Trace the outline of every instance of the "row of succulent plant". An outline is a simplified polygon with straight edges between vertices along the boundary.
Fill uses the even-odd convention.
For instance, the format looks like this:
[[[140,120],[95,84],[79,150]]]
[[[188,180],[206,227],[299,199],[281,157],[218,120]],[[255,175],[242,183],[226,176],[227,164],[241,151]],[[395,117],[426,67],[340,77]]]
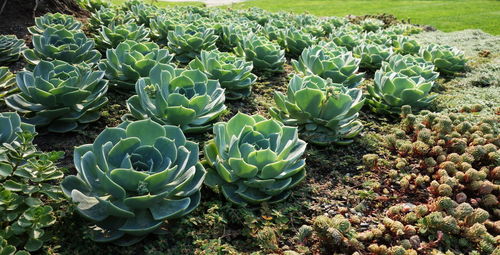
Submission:
[[[34,126],[22,122],[18,114],[4,111],[0,116],[0,233],[1,239],[0,250],[2,254],[14,254],[18,248],[17,254],[29,254],[28,252],[36,251],[40,249],[46,239],[44,229],[55,223],[55,216],[50,203],[60,201],[63,197],[59,188],[53,182],[63,177],[62,171],[54,164],[63,154],[58,152],[41,152],[31,143],[36,136]]]

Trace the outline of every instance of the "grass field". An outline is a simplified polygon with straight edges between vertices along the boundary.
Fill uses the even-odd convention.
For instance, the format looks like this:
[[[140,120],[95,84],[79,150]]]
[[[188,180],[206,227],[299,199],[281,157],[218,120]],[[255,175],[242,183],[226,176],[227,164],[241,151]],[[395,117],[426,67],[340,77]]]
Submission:
[[[191,1],[185,2],[176,2],[158,1],[144,0],[145,3],[151,3],[160,7],[177,6],[203,6],[205,5],[201,2],[189,2]],[[119,5],[127,1],[125,0],[111,0],[110,2],[115,5]]]
[[[236,4],[232,7],[242,8],[257,7],[272,11],[278,11],[307,12],[321,16],[342,16],[350,14],[358,15],[388,13],[393,14],[402,19],[409,19],[413,23],[433,26],[443,31],[454,31],[466,29],[481,29],[486,32],[496,35],[500,35],[500,1],[492,0],[426,0],[422,1],[400,0],[251,0],[247,2]]]

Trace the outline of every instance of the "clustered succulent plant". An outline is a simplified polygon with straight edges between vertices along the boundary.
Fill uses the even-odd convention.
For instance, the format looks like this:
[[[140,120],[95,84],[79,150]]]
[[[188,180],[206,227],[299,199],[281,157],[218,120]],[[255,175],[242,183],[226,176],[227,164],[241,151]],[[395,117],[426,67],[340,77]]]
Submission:
[[[435,67],[431,62],[426,62],[423,58],[410,56],[410,55],[403,56],[398,54],[391,56],[387,62],[383,62],[380,70],[384,72],[396,72],[411,78],[412,77],[420,77],[424,78],[428,82],[434,81],[439,77],[439,73],[434,71]]]
[[[393,51],[392,47],[386,47],[381,45],[375,44],[362,44],[353,48],[353,55],[361,59],[360,63],[360,67],[373,71],[380,68],[383,62],[388,60],[391,55],[392,57]]]
[[[102,51],[111,48],[115,48],[122,42],[129,40],[137,42],[144,42],[149,41],[148,34],[149,36],[149,30],[142,25],[138,26],[137,24],[133,23],[128,23],[116,25],[112,23],[107,26],[103,26],[99,29],[98,33],[95,37],[96,44],[96,48]]]
[[[214,31],[215,30],[203,27],[198,27],[194,25],[188,25],[184,26],[178,25],[180,26],[175,26],[174,30],[168,32],[168,46],[170,50],[174,53],[177,60],[182,63],[187,63],[195,58],[200,54],[203,49],[209,51],[217,48],[215,44],[216,43],[218,36],[214,34]]]
[[[187,140],[179,127],[168,125],[163,126],[151,120],[142,120],[135,122],[125,122],[117,127],[105,129],[92,144],[83,145],[76,148],[74,154],[74,161],[78,174],[74,176],[67,176],[62,183],[63,192],[76,203],[78,212],[95,223],[92,233],[92,239],[98,242],[113,242],[119,245],[130,245],[139,241],[160,228],[167,219],[177,218],[188,214],[198,206],[200,201],[200,188],[207,173],[198,158],[199,151],[198,144]]]
[[[259,115],[250,116],[242,113],[238,113],[228,121],[215,124],[213,130],[216,137],[205,146],[205,156],[210,167],[207,172],[206,184],[212,187],[218,187],[226,198],[233,203],[242,206],[265,202],[274,203],[285,199],[291,194],[291,189],[305,178],[305,160],[300,158],[304,152],[307,144],[298,138],[298,131],[296,127],[285,126],[276,120],[269,120]]]
[[[400,73],[391,71],[385,72],[380,70],[375,73],[374,81],[374,85],[369,85],[368,88],[369,95],[367,102],[371,109],[376,113],[389,114],[397,114],[401,111],[401,107],[405,105],[410,105],[417,111],[425,108],[435,99],[437,95],[429,95],[433,86],[433,81],[429,81],[419,76],[409,77]]]
[[[92,12],[89,18],[88,23],[89,29],[93,32],[97,32],[97,30],[104,26],[104,27],[108,26],[112,24],[117,25],[129,23],[134,21],[133,16],[128,12],[126,13],[118,9],[114,8],[100,8],[98,11]]]
[[[140,77],[147,77],[149,74],[152,68],[159,64],[169,64],[173,58],[167,49],[160,49],[158,45],[152,42],[145,42],[141,43],[128,40],[121,43],[114,49],[108,49],[106,52],[106,59],[102,60],[98,65],[100,70],[105,72],[106,78],[110,80],[113,85],[122,90],[133,90],[136,82]]]
[[[282,72],[284,69],[285,57],[285,53],[278,44],[270,41],[266,37],[259,36],[252,33],[244,37],[235,49],[236,54],[240,56],[245,57],[247,61],[252,61],[255,69],[260,71],[277,72]]]
[[[35,25],[27,29],[33,35],[40,35],[44,33],[48,28],[55,28],[56,30],[65,29],[69,31],[77,32],[81,30],[82,24],[80,21],[78,21],[72,16],[59,13],[48,13],[44,15],[35,18]]]
[[[424,59],[433,63],[436,67],[439,72],[446,75],[451,75],[456,73],[465,71],[465,68],[467,60],[466,60],[463,52],[453,47],[449,46],[444,46],[435,44],[431,44],[426,47],[421,48],[419,53]]]
[[[411,114],[409,107],[404,107],[402,115],[403,119],[401,127],[384,138],[386,148],[397,157],[390,164],[371,162],[368,167],[384,167],[395,168],[387,172],[394,181],[398,182],[402,189],[408,192],[416,192],[421,188],[427,188],[428,202],[420,205],[398,204],[387,209],[387,218],[382,221],[385,226],[376,231],[366,231],[359,236],[367,241],[378,238],[388,232],[393,232],[402,244],[410,242],[408,249],[428,250],[434,247],[427,244],[436,238],[440,239],[439,246],[441,250],[450,252],[454,249],[470,250],[471,254],[495,254],[498,250],[497,240],[492,227],[494,219],[499,217],[498,204],[498,179],[500,155],[498,122],[496,118],[468,121],[465,114],[437,114],[426,111],[416,115]],[[387,248],[379,245],[371,248],[377,254],[383,254]]]
[[[405,55],[407,54],[418,55],[421,47],[419,43],[417,41],[406,36],[398,36],[397,39],[392,41],[393,46],[396,53],[399,53]]]
[[[24,40],[20,39],[19,39],[14,35],[0,35],[0,65],[2,65],[17,61],[21,55],[22,52],[26,47]]]
[[[325,145],[330,143],[345,144],[351,143],[353,138],[362,130],[363,126],[357,119],[359,111],[364,103],[361,89],[348,89],[339,84],[332,83],[331,80],[325,80],[317,76],[307,76],[303,78],[296,76],[289,83],[286,96],[279,92],[276,92],[274,97],[277,108],[272,107],[269,112],[273,117],[281,121],[286,125],[299,126],[299,131],[304,138],[314,144]]]
[[[56,60],[52,61],[45,61],[41,60],[36,66],[33,71],[23,71],[18,73],[16,78],[18,86],[21,92],[10,96],[5,99],[8,106],[21,113],[26,113],[26,121],[37,126],[47,127],[49,131],[61,133],[83,128],[89,123],[92,123],[100,118],[99,109],[103,107],[108,101],[106,94],[108,87],[107,81],[103,80],[104,73],[100,71],[94,71],[88,66],[84,65],[74,66],[64,62]]]
[[[381,20],[372,18],[367,18],[363,20],[360,23],[364,31],[370,32],[374,32],[379,30],[379,29],[383,28],[384,24],[385,23]]]
[[[137,119],[143,119],[150,118],[161,124],[175,125],[180,127],[185,133],[198,133],[203,132],[211,128],[212,122],[218,118],[226,108],[224,104],[225,100],[224,91],[216,80],[209,80],[206,75],[199,70],[193,70],[177,69],[170,65],[166,64],[158,64],[150,70],[150,74],[145,78],[141,78],[136,84],[136,91],[137,95],[132,96],[127,102],[127,106],[133,117]]]
[[[325,46],[318,45],[304,49],[298,60],[292,60],[292,64],[295,70],[305,75],[316,75],[325,79],[329,78],[335,83],[339,83],[346,87],[353,88],[359,85],[363,79],[363,74],[358,72],[360,60],[352,56],[352,53],[346,51],[345,48],[328,48]]]
[[[189,63],[189,68],[194,70],[197,69],[206,74],[209,79],[218,80],[222,88],[225,88],[226,99],[231,100],[236,100],[250,95],[252,84],[256,81],[257,76],[251,73],[253,66],[252,62],[248,62],[244,58],[236,56],[230,53],[215,51],[202,51],[199,57]]]
[[[22,122],[20,117],[17,113],[5,112],[0,114],[0,235],[1,239],[0,250],[3,254],[14,254],[19,247],[20,250],[15,254],[28,254],[41,248],[45,238],[43,229],[55,223],[55,216],[52,208],[48,203],[61,200],[61,193],[58,187],[50,183],[56,180],[61,179],[63,175],[62,171],[56,167],[55,161],[61,157],[63,153],[53,152],[41,152],[31,143],[36,135],[34,126]]]
[[[77,64],[81,63],[94,64],[100,60],[101,54],[96,50],[93,49],[95,44],[92,39],[88,39],[84,33],[80,31],[76,31],[51,27],[47,27],[43,33],[38,35],[34,35],[32,40],[34,49],[28,49],[23,52],[25,59],[31,64],[36,65],[42,60],[60,60],[72,64]]]
[[[281,46],[286,49],[286,53],[292,57],[300,55],[304,49],[311,46],[317,42],[317,38],[308,33],[307,33],[295,28],[288,28],[283,31],[279,36],[278,40]]]

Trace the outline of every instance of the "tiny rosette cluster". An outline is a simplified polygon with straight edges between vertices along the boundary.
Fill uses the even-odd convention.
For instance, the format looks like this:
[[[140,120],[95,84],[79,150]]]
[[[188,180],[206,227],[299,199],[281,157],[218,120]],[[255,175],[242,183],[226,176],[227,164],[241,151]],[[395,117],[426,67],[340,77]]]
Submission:
[[[252,33],[246,36],[239,42],[238,46],[234,49],[236,54],[239,56],[245,57],[247,61],[252,61],[255,69],[260,71],[277,72],[281,72],[284,70],[285,56],[285,52],[280,47],[277,43],[269,41],[266,37],[256,35]]]
[[[251,73],[253,66],[252,62],[246,61],[243,57],[238,57],[230,53],[225,52],[221,52],[214,50],[216,51],[202,51],[199,57],[189,63],[189,68],[195,70],[199,70],[206,74],[209,79],[218,80],[222,88],[225,88],[226,99],[231,100],[236,100],[250,95],[252,84],[256,81],[257,76]]]
[[[417,41],[406,36],[399,36],[396,38],[397,39],[392,41],[393,46],[396,53],[418,55],[419,52],[421,47],[419,43]]]
[[[456,73],[465,71],[466,64],[467,60],[465,57],[464,52],[450,46],[444,46],[435,44],[431,44],[426,47],[421,48],[419,54],[426,60],[432,62],[440,73],[448,75],[452,75]]]
[[[274,118],[282,121],[285,125],[298,126],[301,134],[307,141],[319,145],[326,145],[331,143],[344,144],[348,144],[352,142],[354,137],[362,130],[363,126],[357,118],[364,103],[361,89],[350,89],[340,85],[313,75],[304,77],[295,76],[289,83],[286,96],[277,91],[274,98],[278,108],[271,107],[270,113]]]
[[[122,42],[129,40],[137,42],[144,42],[149,41],[148,34],[149,36],[149,29],[145,28],[144,25],[138,25],[134,23],[116,24],[112,23],[107,26],[102,26],[95,38],[96,42],[96,48],[102,51],[111,48],[115,48]]]
[[[19,39],[14,35],[0,35],[0,65],[2,65],[17,61],[21,55],[22,51],[26,49],[26,46],[24,41],[25,40]]]
[[[23,71],[18,73],[16,78],[18,86],[21,92],[10,96],[5,99],[8,106],[17,111],[22,113],[26,113],[26,122],[39,126],[47,126],[48,131],[62,133],[84,128],[87,124],[98,120],[100,116],[99,109],[105,105],[108,100],[105,96],[108,88],[107,81],[103,80],[104,73],[99,71],[94,71],[89,67],[85,65],[74,66],[61,61],[42,61],[34,68],[33,72],[29,71]]]
[[[96,139],[93,144],[82,145],[76,148],[74,154],[74,162],[78,175],[66,177],[61,185],[64,193],[74,202],[78,204],[77,211],[81,214],[95,223],[92,239],[98,242],[114,242],[120,245],[130,245],[139,241],[162,226],[164,220],[181,217],[189,213],[199,205],[200,199],[200,189],[206,173],[198,158],[199,152],[198,144],[187,140],[179,127],[167,125],[163,126],[150,120],[142,120],[135,122],[125,122],[114,128],[106,128]]]
[[[429,82],[433,81],[437,79],[440,73],[434,71],[435,67],[431,62],[426,62],[423,58],[411,56],[410,55],[404,56],[397,54],[389,58],[388,62],[383,62],[380,70],[384,72],[396,72],[409,77],[421,77]]]
[[[177,69],[170,65],[166,64],[157,64],[151,71],[148,77],[139,79],[136,85],[136,91],[137,95],[132,96],[127,102],[127,106],[132,116],[126,115],[125,118],[132,117],[136,119],[141,119],[150,118],[159,123],[179,126],[185,133],[198,133],[203,132],[211,128],[212,122],[218,118],[226,108],[224,104],[225,100],[224,91],[216,80],[209,80],[205,74],[198,70],[193,70]]]
[[[18,140],[18,133],[22,132],[26,132],[35,133],[35,126],[22,122],[20,117],[17,113],[13,112],[0,112],[0,145],[5,144],[3,143],[9,144],[17,140]]]
[[[306,148],[306,143],[298,138],[298,131],[296,127],[285,126],[276,120],[268,120],[259,115],[250,116],[239,112],[227,122],[216,123],[213,130],[216,137],[205,146],[205,156],[211,168],[207,170],[206,184],[212,187],[219,187],[225,197],[231,202],[241,206],[265,202],[272,203],[282,201],[291,194],[291,189],[302,181],[306,175],[304,159],[300,159]]]
[[[148,76],[152,68],[159,64],[167,64],[172,61],[173,57],[167,49],[160,49],[158,45],[152,42],[145,42],[141,43],[128,40],[121,43],[114,49],[108,49],[106,52],[106,58],[101,61],[98,66],[100,70],[105,72],[105,76],[119,89],[128,90],[133,90],[136,82],[139,78]]]
[[[429,95],[434,83],[418,76],[409,77],[403,74],[395,72],[385,72],[380,70],[375,73],[374,81],[374,85],[368,86],[369,97],[367,101],[371,109],[376,113],[393,114],[400,114],[402,105],[410,105],[415,110],[419,110],[425,108],[435,99],[436,95]]]
[[[345,48],[337,48],[337,49],[326,47],[328,45],[319,45],[304,49],[304,50],[298,60],[292,60],[292,65],[296,71],[301,73],[304,75],[316,75],[325,79],[330,78],[332,82],[341,84],[346,87],[353,88],[359,85],[363,79],[363,73],[358,73],[360,59],[353,57],[351,52],[346,51]]]
[[[195,58],[200,54],[202,50],[213,50],[217,48],[215,44],[217,40],[218,36],[214,34],[214,30],[211,28],[207,28],[202,26],[198,27],[194,25],[179,25],[175,26],[174,30],[168,32],[168,46],[170,50],[174,53],[177,60],[182,63],[187,63]]]
[[[46,29],[50,27],[58,30],[61,29],[65,29],[69,31],[73,31],[75,32],[80,31],[81,27],[82,27],[82,23],[78,21],[72,16],[59,13],[48,13],[44,15],[35,18],[35,26],[29,27],[28,30],[32,35],[40,35],[44,33]]]
[[[60,29],[48,26],[42,34],[33,35],[32,44],[33,42],[34,49],[28,49],[23,52],[25,59],[31,64],[36,65],[42,60],[60,60],[72,64],[77,64],[81,63],[94,64],[100,60],[101,54],[93,48],[95,44],[93,40],[86,37],[84,33],[80,31],[75,31],[64,29]]]

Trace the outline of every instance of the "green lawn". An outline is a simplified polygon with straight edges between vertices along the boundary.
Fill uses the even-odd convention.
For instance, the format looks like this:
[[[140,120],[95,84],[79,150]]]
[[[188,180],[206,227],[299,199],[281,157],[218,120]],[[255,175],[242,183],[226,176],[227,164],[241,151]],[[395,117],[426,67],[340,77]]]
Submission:
[[[343,16],[349,14],[358,15],[388,13],[396,15],[399,18],[410,19],[411,23],[430,25],[435,27],[443,31],[453,31],[467,29],[481,29],[486,32],[496,35],[500,35],[500,1],[496,0],[422,0],[418,1],[404,0],[252,0],[232,6],[238,8],[259,7],[271,11],[278,11],[307,12],[321,16]]]
[[[201,2],[172,2],[158,1],[144,0],[145,3],[151,3],[160,7],[177,6],[186,6],[190,5],[197,6],[203,6],[205,5]],[[115,5],[119,5],[127,1],[128,0],[111,0],[110,2]]]

